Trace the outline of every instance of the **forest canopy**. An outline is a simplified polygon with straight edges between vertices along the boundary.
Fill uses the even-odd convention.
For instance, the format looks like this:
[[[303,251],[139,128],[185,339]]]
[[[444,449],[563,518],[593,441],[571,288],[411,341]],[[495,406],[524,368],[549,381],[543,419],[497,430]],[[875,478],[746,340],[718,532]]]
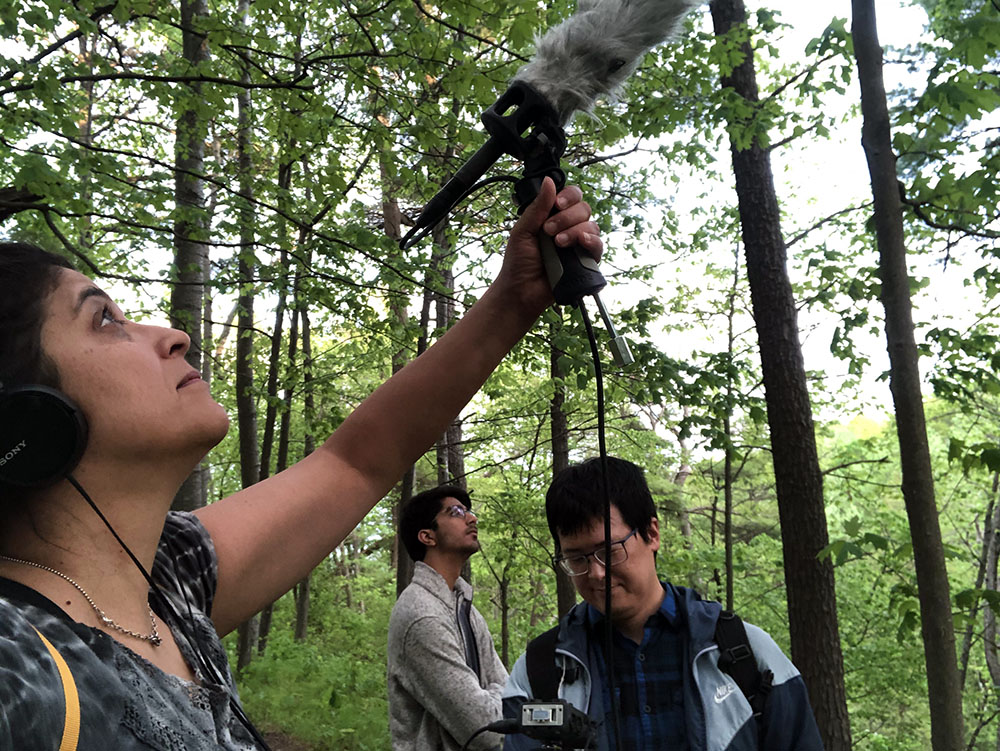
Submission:
[[[827,747],[887,751],[947,747],[946,736],[970,749],[1000,749],[1000,667],[996,628],[1000,466],[998,337],[1000,222],[1000,9],[995,0],[921,0],[878,7],[889,166],[879,173],[865,126],[874,122],[863,54],[862,2],[802,9],[787,1],[716,0],[695,8],[676,38],[650,51],[619,93],[571,121],[562,166],[590,203],[605,238],[606,303],[637,360],[626,368],[613,365],[600,330],[608,451],[645,467],[661,518],[660,574],[721,601],[774,635],[806,677]],[[194,509],[275,473],[313,450],[369,392],[434,342],[477,299],[495,273],[516,211],[506,179],[474,191],[423,242],[403,252],[399,244],[427,200],[486,139],[480,118],[532,54],[534,38],[574,12],[574,2],[215,0],[0,0],[0,234],[60,253],[118,297],[135,320],[169,321],[192,335],[191,361],[232,416],[233,430],[186,483],[175,507]],[[390,608],[412,565],[395,539],[396,510],[414,492],[449,481],[470,489],[480,517],[482,553],[472,558],[471,578],[504,663],[510,667],[529,639],[551,626],[573,596],[554,571],[542,500],[555,468],[598,454],[596,371],[578,309],[552,307],[442,438],[313,575],[227,641],[249,714],[277,740],[316,750],[386,748],[385,636]],[[897,342],[911,342],[917,404],[903,400]],[[926,626],[931,609],[954,627],[940,666]],[[896,221],[903,277],[890,294],[888,229]],[[833,605],[833,639],[815,607],[799,593],[812,591]],[[489,174],[520,177],[523,164],[505,154]],[[938,528],[935,550],[922,552],[914,524]],[[916,480],[910,460],[920,444],[929,473]],[[913,314],[900,332],[894,306],[902,298]],[[940,576],[932,590],[922,571],[939,557]],[[928,702],[950,680],[952,702]],[[928,492],[918,520],[914,485]],[[886,210],[880,177],[896,196]]]

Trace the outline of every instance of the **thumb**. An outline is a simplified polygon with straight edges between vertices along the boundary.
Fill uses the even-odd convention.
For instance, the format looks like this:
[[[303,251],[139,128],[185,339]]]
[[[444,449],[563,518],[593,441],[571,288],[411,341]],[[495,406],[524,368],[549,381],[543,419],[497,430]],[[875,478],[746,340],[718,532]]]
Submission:
[[[515,225],[512,234],[524,234],[530,236],[536,236],[549,216],[555,203],[556,195],[555,184],[551,178],[545,177],[542,182],[540,190],[533,202],[526,208]]]

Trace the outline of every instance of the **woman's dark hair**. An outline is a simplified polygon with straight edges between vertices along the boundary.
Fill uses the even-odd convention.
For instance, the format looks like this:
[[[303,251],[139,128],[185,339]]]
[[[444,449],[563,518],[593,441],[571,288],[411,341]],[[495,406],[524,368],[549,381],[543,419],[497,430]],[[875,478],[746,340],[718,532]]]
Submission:
[[[589,526],[596,520],[604,518],[604,503],[601,458],[593,458],[562,470],[554,479],[546,494],[546,512],[549,528],[558,550],[559,534],[572,535]],[[650,520],[657,516],[655,505],[641,468],[629,461],[613,457],[607,457],[608,468],[607,485],[611,504],[618,509],[625,524],[631,529],[636,529],[645,541],[649,541]]]
[[[6,387],[27,384],[37,384],[59,388],[59,373],[53,362],[45,356],[41,346],[41,331],[44,320],[45,301],[57,285],[59,269],[74,268],[66,259],[30,244],[19,242],[0,242],[0,384]]]
[[[471,509],[471,499],[466,491],[456,486],[442,485],[415,495],[404,505],[399,522],[399,533],[403,543],[411,559],[415,561],[422,561],[426,553],[426,547],[418,538],[419,532],[424,529],[437,529],[436,515],[442,510],[442,501],[446,498],[454,498],[463,504],[467,509]]]

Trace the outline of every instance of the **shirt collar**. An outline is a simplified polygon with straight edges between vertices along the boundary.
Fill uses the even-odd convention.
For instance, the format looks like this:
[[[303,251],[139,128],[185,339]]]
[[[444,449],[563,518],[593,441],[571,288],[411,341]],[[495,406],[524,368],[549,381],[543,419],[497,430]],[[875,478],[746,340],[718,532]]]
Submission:
[[[659,608],[656,612],[652,614],[647,622],[647,627],[654,624],[661,618],[672,628],[677,628],[680,624],[678,616],[677,601],[672,587],[666,582],[660,582],[664,592],[664,596]],[[604,618],[599,610],[587,603],[587,619],[593,625],[598,625]]]

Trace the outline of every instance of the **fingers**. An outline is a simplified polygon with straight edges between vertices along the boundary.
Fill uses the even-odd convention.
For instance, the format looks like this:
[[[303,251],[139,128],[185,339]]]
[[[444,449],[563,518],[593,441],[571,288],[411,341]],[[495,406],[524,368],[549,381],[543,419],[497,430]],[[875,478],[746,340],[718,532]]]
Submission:
[[[541,230],[542,226],[556,201],[556,193],[555,186],[551,178],[545,177],[538,195],[535,199],[524,211],[512,230],[512,236],[521,235],[534,236]]]
[[[548,218],[542,229],[552,236],[556,244],[563,247],[578,245],[583,248],[595,258],[599,260],[604,247],[600,235],[600,229],[596,223],[590,220],[591,209],[588,203],[584,201],[582,192],[577,186],[567,186],[558,195],[556,205],[560,210]]]
[[[545,178],[538,196],[525,210],[513,229],[512,239],[517,236],[534,236],[541,230],[553,237],[556,245],[565,246],[579,245],[598,261],[604,249],[598,225],[590,220],[591,208],[583,198],[582,190],[574,185],[566,186],[556,195],[555,187],[550,178]],[[554,206],[556,212],[549,216]]]
[[[591,211],[589,206],[585,201],[579,200],[550,217],[543,226],[544,231],[555,238],[561,233],[569,231],[582,224],[594,224],[590,220]]]
[[[594,259],[599,261],[603,252],[603,243],[600,233],[600,229],[596,223],[589,221],[575,226],[564,232],[558,233],[554,239],[557,245],[564,247],[576,244],[588,252]]]
[[[556,206],[560,211],[582,200],[583,196],[582,190],[578,187],[574,185],[570,185],[563,188],[559,193],[556,200]]]

